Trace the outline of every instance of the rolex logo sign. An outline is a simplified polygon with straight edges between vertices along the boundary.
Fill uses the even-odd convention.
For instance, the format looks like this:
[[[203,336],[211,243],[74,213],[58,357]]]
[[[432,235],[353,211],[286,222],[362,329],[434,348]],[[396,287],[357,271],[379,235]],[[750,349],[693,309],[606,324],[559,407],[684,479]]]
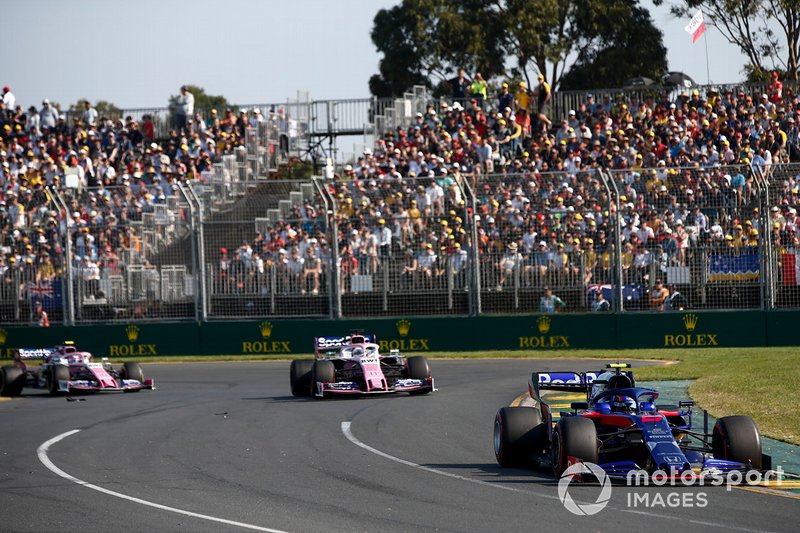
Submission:
[[[411,321],[403,319],[396,322],[396,326],[398,331],[398,334],[402,337],[407,337],[409,333],[411,326]]]
[[[551,320],[549,316],[544,315],[540,316],[537,322],[538,331],[543,334],[547,334],[549,332],[551,324]]]
[[[386,354],[392,350],[396,350],[402,353],[410,352],[429,351],[429,338],[409,338],[412,324],[410,320],[406,319],[399,319],[395,324],[399,338],[379,338],[378,342],[380,352]]]
[[[699,318],[697,314],[693,313],[687,313],[682,316],[681,319],[685,333],[671,334],[664,335],[663,347],[696,347],[719,346],[719,334],[713,333],[698,333]]]
[[[284,340],[270,340],[273,334],[275,328],[270,321],[264,321],[258,324],[258,331],[262,340],[242,341],[242,354],[266,354],[291,353],[290,341]]]
[[[541,315],[536,319],[535,326],[538,331],[539,335],[527,336],[519,336],[519,347],[523,349],[539,349],[570,348],[570,343],[568,335],[551,335],[551,329],[554,329],[554,320],[551,316],[545,315]]]
[[[128,340],[132,343],[137,341],[139,336],[139,328],[135,325],[131,324],[126,327],[126,333]]]
[[[140,328],[134,324],[129,324],[124,331],[129,344],[114,344],[109,346],[109,355],[118,357],[158,355],[156,344],[143,344],[138,342],[140,337]]]

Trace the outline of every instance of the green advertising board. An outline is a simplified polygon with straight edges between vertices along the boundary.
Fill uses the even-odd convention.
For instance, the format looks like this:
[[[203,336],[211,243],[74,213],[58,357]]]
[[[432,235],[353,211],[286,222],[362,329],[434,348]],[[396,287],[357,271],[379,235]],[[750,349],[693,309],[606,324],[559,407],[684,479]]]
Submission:
[[[632,313],[628,314],[543,314],[467,317],[400,317],[388,319],[345,320],[272,320],[196,323],[148,323],[39,328],[27,327],[0,327],[0,357],[9,358],[12,349],[46,347],[69,340],[98,356],[147,358],[154,356],[187,355],[287,355],[313,352],[314,336],[341,336],[357,330],[376,334],[382,351],[397,350],[404,352],[504,350],[538,352],[565,349],[620,349],[732,347],[800,344],[800,338],[795,329],[800,317],[799,311],[731,311],[723,312]]]

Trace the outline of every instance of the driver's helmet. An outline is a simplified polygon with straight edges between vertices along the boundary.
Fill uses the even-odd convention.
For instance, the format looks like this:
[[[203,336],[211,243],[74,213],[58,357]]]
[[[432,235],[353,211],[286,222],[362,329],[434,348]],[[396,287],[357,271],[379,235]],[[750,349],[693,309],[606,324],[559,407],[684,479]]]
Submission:
[[[627,396],[619,395],[614,395],[611,407],[613,412],[628,413],[636,413],[636,401],[632,398]]]
[[[363,357],[364,355],[364,349],[361,347],[355,347],[353,351],[353,356],[356,357]]]
[[[71,353],[67,358],[69,363],[79,363],[83,362],[83,359],[82,354],[76,353]]]

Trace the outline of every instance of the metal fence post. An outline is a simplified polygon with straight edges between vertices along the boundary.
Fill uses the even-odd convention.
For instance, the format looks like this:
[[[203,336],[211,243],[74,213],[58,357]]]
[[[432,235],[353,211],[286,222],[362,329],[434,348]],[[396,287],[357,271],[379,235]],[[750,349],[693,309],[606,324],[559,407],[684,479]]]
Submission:
[[[614,311],[623,311],[623,281],[622,274],[621,243],[620,196],[618,188],[612,174],[606,174],[600,169],[598,173],[609,196],[613,200],[614,215],[609,217],[614,226],[613,230],[614,250],[614,266],[612,270],[616,281],[614,285]],[[613,205],[609,205],[609,211]]]
[[[465,179],[462,183],[462,190],[468,199],[465,203],[465,210],[464,219],[469,226],[468,230],[471,238],[471,260],[468,264],[469,270],[469,283],[471,286],[469,301],[470,315],[475,316],[482,314],[481,305],[481,293],[478,240],[477,225],[477,206],[474,192],[468,182]],[[470,217],[467,205],[471,206],[472,214]]]
[[[340,278],[338,225],[337,220],[337,203],[325,185],[325,178],[317,176],[312,177],[312,182],[323,202],[327,219],[326,224],[330,229],[330,239],[331,259],[329,267],[329,314],[330,318],[342,318]]]
[[[64,263],[65,273],[65,277],[62,283],[62,289],[64,293],[63,305],[65,326],[75,326],[75,304],[73,290],[74,275],[72,267],[72,249],[71,234],[68,221],[69,215],[69,210],[67,204],[55,188],[51,188],[50,191],[51,196],[58,207],[57,212],[64,213],[63,218],[60,217],[59,223],[63,222],[65,235],[65,258]]]

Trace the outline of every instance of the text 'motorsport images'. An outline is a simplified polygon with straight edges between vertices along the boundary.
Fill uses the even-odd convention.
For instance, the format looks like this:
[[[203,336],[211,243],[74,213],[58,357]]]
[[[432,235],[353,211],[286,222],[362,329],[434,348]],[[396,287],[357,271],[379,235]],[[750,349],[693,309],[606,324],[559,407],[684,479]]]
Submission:
[[[710,434],[706,428],[695,429],[692,423],[692,401],[680,401],[678,406],[657,405],[658,392],[652,389],[637,387],[628,363],[607,364],[607,371],[569,372],[533,372],[528,386],[532,406],[501,408],[496,415],[494,425],[494,449],[498,463],[503,466],[518,466],[532,463],[540,467],[552,467],[556,476],[560,476],[569,466],[579,463],[594,463],[601,467],[608,476],[622,478],[634,471],[654,472],[661,471],[671,476],[688,471],[701,475],[721,475],[733,471],[771,469],[771,457],[762,454],[760,433],[752,419],[746,416],[731,416],[719,418]],[[572,402],[570,411],[562,412],[559,420],[554,422],[550,406],[539,396],[542,390],[586,392],[586,401]]]
[[[426,394],[434,390],[434,382],[427,360],[424,356],[405,357],[397,350],[391,350],[389,354],[380,354],[375,334],[355,333],[339,337],[315,337],[315,360],[303,359],[292,361],[290,369],[290,382],[292,393],[296,397],[309,396],[320,398],[338,395],[356,395],[407,392],[412,395]]]
[[[20,396],[24,387],[44,389],[52,394],[81,392],[116,391],[132,392],[144,389],[154,389],[154,379],[144,379],[143,370],[139,363],[127,362],[118,368],[114,368],[105,357],[101,362],[93,362],[91,353],[78,350],[71,341],[67,341],[63,344],[44,349],[36,349],[20,348],[14,352],[13,365],[0,367],[0,396]],[[41,365],[29,366],[27,362],[42,360]]]

